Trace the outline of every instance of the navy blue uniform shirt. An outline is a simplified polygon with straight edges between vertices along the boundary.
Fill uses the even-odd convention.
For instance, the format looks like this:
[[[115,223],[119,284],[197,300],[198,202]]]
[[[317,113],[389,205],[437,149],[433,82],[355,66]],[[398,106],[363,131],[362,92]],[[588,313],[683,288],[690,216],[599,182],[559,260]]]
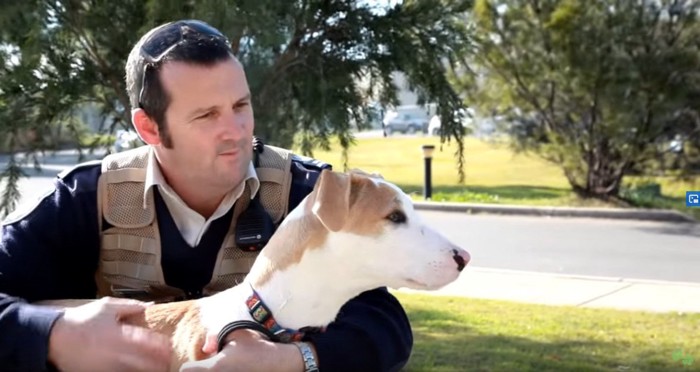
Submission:
[[[15,218],[9,218],[3,223],[0,235],[0,371],[41,371],[54,369],[47,360],[49,333],[60,312],[55,310],[29,304],[39,300],[80,298],[93,298],[97,295],[94,276],[98,266],[99,250],[99,236],[97,220],[97,181],[102,171],[98,162],[79,166],[64,176],[55,179],[55,188],[45,195],[37,205]],[[321,371],[395,371],[401,369],[408,360],[413,342],[409,321],[399,302],[383,287],[363,293],[350,301],[341,309],[336,321],[323,333],[306,336],[316,347]],[[325,166],[309,159],[296,158],[292,165],[293,180],[290,198],[290,211],[311,191],[321,169]]]

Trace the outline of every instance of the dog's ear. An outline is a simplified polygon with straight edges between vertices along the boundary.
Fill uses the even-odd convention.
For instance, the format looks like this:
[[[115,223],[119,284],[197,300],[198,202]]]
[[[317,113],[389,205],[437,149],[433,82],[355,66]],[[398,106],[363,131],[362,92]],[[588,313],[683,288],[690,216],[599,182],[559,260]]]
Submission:
[[[341,230],[345,223],[349,212],[350,185],[350,177],[346,174],[335,172],[328,170],[323,170],[315,188],[316,195],[312,209],[312,211],[326,228],[331,231],[337,231]]]
[[[373,178],[384,179],[382,175],[379,173],[375,172],[371,172],[371,173],[359,168],[354,168],[349,170],[350,175],[351,174],[355,174],[362,175]]]

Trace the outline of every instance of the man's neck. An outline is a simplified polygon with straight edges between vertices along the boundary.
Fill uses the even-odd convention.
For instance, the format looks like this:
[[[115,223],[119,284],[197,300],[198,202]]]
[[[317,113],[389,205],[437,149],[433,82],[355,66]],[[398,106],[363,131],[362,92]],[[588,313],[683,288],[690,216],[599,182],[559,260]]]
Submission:
[[[210,218],[217,209],[230,190],[224,190],[216,189],[205,186],[195,187],[191,187],[185,182],[173,182],[165,176],[168,183],[173,190],[182,200],[186,205],[206,219]]]
[[[163,165],[158,164],[159,168],[164,179],[167,184],[180,198],[188,207],[199,214],[206,220],[212,216],[231,189],[225,189],[208,184],[203,184],[196,182],[184,177],[177,177],[182,174],[178,172],[169,172]]]

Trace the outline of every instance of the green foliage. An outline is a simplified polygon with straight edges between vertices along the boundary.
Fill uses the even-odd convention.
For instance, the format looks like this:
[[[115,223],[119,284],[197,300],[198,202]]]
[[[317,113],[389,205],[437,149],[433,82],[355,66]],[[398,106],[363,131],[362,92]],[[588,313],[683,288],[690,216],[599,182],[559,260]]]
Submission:
[[[17,184],[19,180],[23,175],[21,168],[14,157],[11,157],[5,170],[0,175],[0,181],[4,180],[5,184],[2,192],[0,196],[0,215],[9,214],[15,207],[16,202],[20,197],[20,191]]]
[[[580,195],[604,198],[618,196],[624,175],[644,173],[660,169],[657,159],[670,156],[679,175],[687,175],[700,169],[700,76],[700,55],[697,42],[700,36],[700,3],[685,1],[642,2],[634,0],[477,0],[470,21],[474,28],[478,52],[467,56],[463,68],[473,73],[458,75],[460,88],[481,111],[505,114],[509,119],[504,129],[515,138],[514,146],[517,150],[532,151],[561,167],[573,189]],[[670,152],[674,139],[683,145],[680,151]]]
[[[470,46],[468,30],[462,21],[471,1],[422,0],[380,5],[371,2],[344,0],[322,1],[225,0],[108,1],[104,0],[52,1],[0,1],[0,104],[3,108],[0,119],[0,136],[17,138],[29,130],[36,131],[36,141],[30,144],[15,141],[7,145],[10,151],[42,149],[50,147],[45,139],[59,127],[67,128],[77,140],[81,135],[81,123],[74,119],[77,108],[87,104],[97,107],[106,120],[103,130],[112,134],[116,127],[130,127],[130,108],[125,91],[124,66],[128,53],[140,35],[163,22],[184,18],[202,19],[221,29],[232,41],[234,51],[246,68],[256,116],[256,135],[263,137],[267,143],[288,147],[295,145],[308,155],[318,148],[327,148],[330,137],[338,138],[345,152],[354,143],[350,128],[368,126],[367,111],[371,103],[395,104],[397,100],[391,74],[402,72],[423,101],[436,103],[446,129],[445,140],[456,139],[460,146],[456,154],[459,165],[459,176],[463,177],[462,132],[454,114],[463,104],[446,77],[446,70]]]

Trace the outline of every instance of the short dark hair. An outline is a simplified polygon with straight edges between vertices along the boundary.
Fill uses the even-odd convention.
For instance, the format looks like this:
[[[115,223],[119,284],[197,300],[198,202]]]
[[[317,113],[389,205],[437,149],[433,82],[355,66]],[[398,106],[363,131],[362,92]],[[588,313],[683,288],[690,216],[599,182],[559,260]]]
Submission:
[[[162,65],[169,61],[185,62],[205,66],[211,66],[234,56],[229,42],[219,31],[202,21],[190,20],[182,20],[161,25],[151,30],[141,38],[130,52],[126,65],[126,87],[132,109],[141,108],[155,121],[161,134],[161,139],[166,147],[172,147],[168,134],[165,113],[170,103],[170,98],[164,88],[160,78],[160,70]],[[149,60],[148,53],[142,50],[155,40],[157,44],[172,42],[172,45],[165,45],[166,49],[163,55],[154,60]]]

